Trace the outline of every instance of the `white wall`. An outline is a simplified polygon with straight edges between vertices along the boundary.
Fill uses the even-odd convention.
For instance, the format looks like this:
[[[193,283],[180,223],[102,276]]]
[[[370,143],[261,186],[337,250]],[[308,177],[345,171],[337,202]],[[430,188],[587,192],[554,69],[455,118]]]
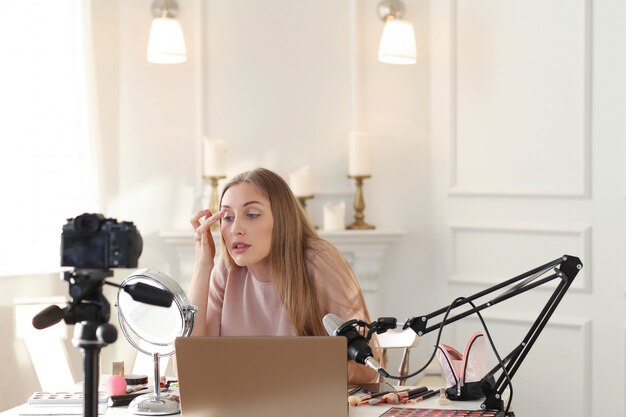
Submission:
[[[313,168],[316,196],[309,209],[319,225],[321,202],[343,198],[350,206],[353,189],[347,177],[348,130],[355,128],[368,131],[374,142],[373,177],[365,183],[366,220],[380,228],[406,229],[408,235],[388,253],[381,276],[385,282],[378,313],[403,318],[428,313],[460,295],[468,295],[568,252],[581,257],[585,267],[520,372],[515,395],[517,413],[537,415],[626,415],[624,360],[626,351],[625,292],[621,261],[625,249],[624,196],[624,65],[626,12],[622,0],[559,0],[520,2],[496,0],[406,0],[406,18],[415,25],[418,48],[418,64],[406,67],[379,64],[374,58],[382,26],[374,0],[332,1],[180,0],[180,16],[188,43],[189,61],[183,65],[159,66],[145,62],[145,48],[150,20],[149,2],[93,2],[103,166],[108,176],[105,183],[106,215],[137,222],[145,242],[140,264],[167,271],[169,255],[157,234],[165,230],[184,230],[200,185],[200,137],[223,138],[230,142],[229,174],[262,165],[285,175],[306,163]],[[537,313],[549,291],[541,290],[489,312],[493,334],[503,347],[511,347]],[[477,323],[471,320],[444,333],[458,347]],[[103,349],[103,362],[131,356],[125,341]],[[428,334],[414,358],[424,359],[435,338]],[[545,411],[537,410],[537,392],[546,393],[539,400]],[[350,34],[357,33],[356,52]],[[129,271],[116,271],[120,280]],[[19,398],[1,408],[22,402]]]
[[[625,415],[624,406],[624,289],[623,259],[625,246],[624,179],[625,10],[623,1],[560,0],[528,1],[452,0],[431,2],[431,102],[432,162],[442,168],[433,172],[436,232],[431,236],[438,245],[434,266],[440,287],[450,300],[456,295],[470,294],[566,254],[580,256],[584,267],[515,377],[514,408],[519,415]],[[538,289],[487,311],[497,346],[510,349],[518,344],[550,294],[549,290]],[[477,320],[470,320],[454,335],[455,344],[462,347],[470,331],[481,328]]]
[[[322,202],[344,199],[349,207],[348,223],[352,217],[353,185],[347,178],[349,130],[356,129],[367,131],[373,140],[373,178],[365,182],[366,220],[378,227],[407,230],[405,239],[389,253],[382,276],[385,282],[379,312],[403,318],[437,306],[433,299],[421,300],[419,294],[431,281],[430,246],[427,238],[430,201],[428,126],[428,5],[418,2],[407,4],[407,17],[416,27],[419,56],[418,65],[405,67],[380,64],[374,59],[383,22],[377,17],[377,2],[334,2],[329,0],[312,2],[274,1],[268,3],[252,2],[180,1],[181,18],[190,51],[189,62],[175,66],[161,66],[145,63],[144,54],[148,28],[145,6],[136,3],[120,5],[119,124],[118,152],[111,161],[119,178],[112,191],[108,215],[136,221],[146,242],[140,264],[168,271],[168,256],[157,234],[165,230],[187,230],[187,218],[195,207],[191,187],[199,187],[201,171],[200,137],[228,139],[228,175],[263,165],[285,176],[302,165],[312,166],[316,198],[308,203],[313,220],[320,225]],[[352,31],[356,32],[357,52],[352,47]]]

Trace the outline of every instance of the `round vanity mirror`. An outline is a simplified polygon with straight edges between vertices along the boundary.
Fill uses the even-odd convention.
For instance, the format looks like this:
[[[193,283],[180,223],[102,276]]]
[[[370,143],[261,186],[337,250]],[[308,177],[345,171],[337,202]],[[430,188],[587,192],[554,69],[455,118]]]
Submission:
[[[153,357],[154,367],[154,388],[153,393],[136,397],[128,406],[128,411],[134,414],[147,415],[166,415],[180,413],[179,402],[171,399],[168,394],[161,393],[159,385],[160,372],[159,367],[159,358],[172,355],[175,351],[174,342],[177,337],[186,337],[190,335],[193,328],[194,316],[197,310],[195,306],[190,305],[184,292],[177,282],[162,272],[150,269],[143,269],[134,272],[121,283],[121,287],[143,284],[167,291],[172,295],[173,301],[168,308],[137,301],[128,293],[121,288],[117,295],[117,302],[119,322],[122,332],[131,345],[138,350]]]

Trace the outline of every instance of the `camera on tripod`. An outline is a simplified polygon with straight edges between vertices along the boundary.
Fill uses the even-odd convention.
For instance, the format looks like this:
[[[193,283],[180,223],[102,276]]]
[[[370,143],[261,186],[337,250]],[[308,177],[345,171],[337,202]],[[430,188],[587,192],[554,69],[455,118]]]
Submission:
[[[122,289],[136,301],[164,307],[170,307],[174,298],[171,292],[142,282],[138,282],[130,285],[119,285],[104,279],[113,275],[111,268],[136,268],[143,248],[143,241],[134,223],[126,221],[120,222],[100,214],[85,213],[74,218],[69,218],[62,229],[61,240],[61,266],[75,267],[73,271],[64,271],[63,277],[69,284],[70,299],[64,309],[56,305],[48,306],[33,318],[33,326],[38,329],[44,329],[63,320],[68,324],[75,324],[73,344],[84,351],[84,417],[98,417],[98,398],[100,353],[101,348],[116,341],[117,337],[117,328],[108,323],[110,316],[110,305],[102,291],[103,285],[108,284]]]
[[[106,218],[101,214],[85,213],[74,218],[68,219],[62,230],[61,245],[61,266],[69,266],[81,269],[136,268],[142,251],[143,243],[141,236],[133,222],[124,221],[120,222],[112,218]]]

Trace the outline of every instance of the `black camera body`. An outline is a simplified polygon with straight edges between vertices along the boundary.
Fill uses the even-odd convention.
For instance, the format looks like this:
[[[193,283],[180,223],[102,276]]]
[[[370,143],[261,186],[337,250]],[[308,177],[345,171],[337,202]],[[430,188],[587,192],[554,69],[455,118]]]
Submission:
[[[135,225],[131,222],[124,221],[120,222],[112,218],[106,218],[101,214],[85,213],[74,218],[70,218],[63,227],[61,239],[61,266],[68,266],[83,269],[136,268],[142,251],[143,241]]]

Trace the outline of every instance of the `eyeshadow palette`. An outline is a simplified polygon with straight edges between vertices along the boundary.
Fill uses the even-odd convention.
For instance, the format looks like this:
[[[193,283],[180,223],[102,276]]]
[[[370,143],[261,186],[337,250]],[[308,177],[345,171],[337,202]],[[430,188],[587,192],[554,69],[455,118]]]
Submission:
[[[84,396],[82,392],[36,392],[31,395],[27,401],[29,405],[82,405],[84,401]],[[105,392],[99,392],[98,399],[98,403],[106,403],[109,395]]]
[[[504,413],[500,411],[467,410],[436,409],[414,408],[409,408],[393,407],[379,416],[381,417],[503,417]]]

